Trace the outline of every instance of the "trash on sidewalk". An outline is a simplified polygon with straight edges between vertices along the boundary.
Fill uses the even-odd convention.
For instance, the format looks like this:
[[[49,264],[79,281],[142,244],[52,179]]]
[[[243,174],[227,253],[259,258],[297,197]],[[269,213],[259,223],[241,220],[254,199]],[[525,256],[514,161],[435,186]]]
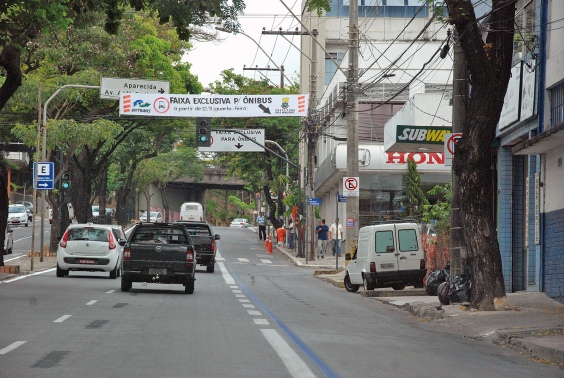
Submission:
[[[455,277],[453,281],[450,286],[448,296],[450,303],[462,303],[471,301],[470,300],[472,284],[471,286],[471,280],[469,275],[462,274]]]
[[[442,282],[439,286],[437,292],[438,298],[441,304],[444,305],[449,305],[450,303],[449,295],[450,287],[450,279],[447,277],[445,282]]]
[[[447,262],[444,268],[431,271],[425,283],[425,289],[428,294],[433,296],[437,295],[437,291],[440,284],[446,281],[446,278],[450,276],[450,262]]]

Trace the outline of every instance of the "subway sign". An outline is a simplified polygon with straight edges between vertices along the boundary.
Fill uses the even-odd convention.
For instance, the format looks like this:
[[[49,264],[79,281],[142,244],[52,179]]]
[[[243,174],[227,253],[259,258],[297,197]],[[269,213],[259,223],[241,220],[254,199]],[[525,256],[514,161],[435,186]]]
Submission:
[[[451,127],[423,126],[414,126],[398,125],[396,133],[396,142],[399,143],[428,144],[444,145],[444,135],[447,133],[451,133]]]

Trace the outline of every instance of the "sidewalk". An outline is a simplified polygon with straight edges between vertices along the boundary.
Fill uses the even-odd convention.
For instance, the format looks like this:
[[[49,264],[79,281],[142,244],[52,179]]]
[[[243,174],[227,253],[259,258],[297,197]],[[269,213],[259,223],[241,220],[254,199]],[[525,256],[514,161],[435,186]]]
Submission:
[[[332,255],[332,252],[330,251],[326,254],[324,259],[318,259],[316,258],[312,261],[308,259],[308,261],[304,258],[297,257],[298,253],[297,247],[293,250],[286,247],[278,247],[273,241],[273,249],[278,251],[281,254],[285,256],[297,266],[299,267],[312,268],[322,271],[322,270],[334,273],[337,269],[337,264],[336,257]],[[343,272],[345,265],[345,258],[343,252],[341,256],[338,260],[338,270]]]
[[[468,304],[463,305],[459,304],[442,306],[436,296],[421,295],[421,289],[405,289],[397,292],[392,289],[377,289],[373,291],[366,292],[361,288],[358,293],[370,299],[408,311],[427,323],[434,323],[438,326],[457,335],[478,340],[486,340],[497,343],[503,347],[509,346],[515,348],[520,348],[521,353],[525,354],[542,362],[564,365],[564,304],[558,302],[539,292],[525,292],[511,293],[507,295],[509,301],[505,311],[473,311],[468,309]],[[343,283],[345,271],[334,274],[319,275],[316,277],[339,287],[344,287]]]
[[[31,257],[23,256],[23,257],[11,260],[12,261],[5,261],[5,266],[19,266],[19,273],[14,274],[0,273],[0,281],[7,280],[19,276],[35,273],[53,268],[57,266],[56,257],[44,257],[43,262],[40,262],[40,257],[34,257],[34,267],[33,271],[30,270],[31,264]],[[5,255],[4,258],[7,259],[12,259],[11,255]]]

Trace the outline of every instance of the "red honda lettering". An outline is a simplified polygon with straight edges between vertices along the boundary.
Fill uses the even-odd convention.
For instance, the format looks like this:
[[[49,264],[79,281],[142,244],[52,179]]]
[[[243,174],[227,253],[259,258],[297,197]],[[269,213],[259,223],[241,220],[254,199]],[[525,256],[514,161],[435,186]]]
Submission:
[[[388,157],[388,159],[386,163],[395,163],[404,164],[406,163],[405,158],[405,153],[387,153]],[[397,162],[394,160],[398,160]]]
[[[430,153],[428,154],[429,158],[428,164],[433,164],[435,163],[440,164],[444,164],[444,154],[442,153]]]
[[[408,160],[412,160],[417,164],[421,164],[425,162],[426,160],[426,154],[422,153],[410,153],[408,156]],[[414,157],[419,155],[419,159],[415,159]]]

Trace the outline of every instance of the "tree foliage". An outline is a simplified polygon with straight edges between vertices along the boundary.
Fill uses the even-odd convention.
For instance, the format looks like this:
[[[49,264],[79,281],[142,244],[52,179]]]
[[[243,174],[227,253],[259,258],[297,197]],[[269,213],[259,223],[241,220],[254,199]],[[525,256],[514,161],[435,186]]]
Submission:
[[[423,213],[425,208],[429,203],[421,187],[421,177],[417,169],[417,165],[413,159],[408,159],[408,171],[406,179],[406,196],[402,201],[404,208],[402,212],[402,217],[414,217],[418,220]]]

